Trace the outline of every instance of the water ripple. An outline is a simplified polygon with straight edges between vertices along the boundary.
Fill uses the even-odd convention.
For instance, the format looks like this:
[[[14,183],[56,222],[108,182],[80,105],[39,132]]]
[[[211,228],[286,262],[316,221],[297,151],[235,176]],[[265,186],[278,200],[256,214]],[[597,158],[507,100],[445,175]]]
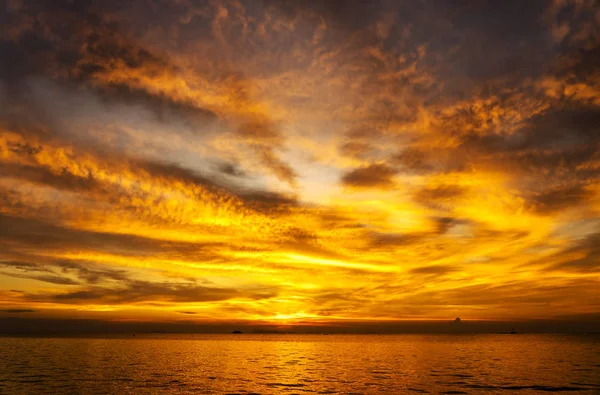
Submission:
[[[599,337],[555,336],[551,335],[510,337],[504,336],[365,336],[335,335],[327,336],[241,335],[232,340],[230,336],[219,335],[171,336],[149,336],[139,335],[134,338],[62,339],[0,338],[0,361],[11,361],[0,365],[0,393],[8,395],[70,393],[93,394],[185,394],[189,393],[212,394],[349,394],[432,393],[459,394],[488,392],[501,393],[549,393],[572,392],[595,394],[600,392]]]

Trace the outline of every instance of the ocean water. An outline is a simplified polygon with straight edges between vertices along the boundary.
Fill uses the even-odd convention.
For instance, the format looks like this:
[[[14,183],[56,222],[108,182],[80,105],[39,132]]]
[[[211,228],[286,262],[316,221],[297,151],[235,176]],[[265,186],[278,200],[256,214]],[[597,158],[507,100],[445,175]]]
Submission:
[[[429,393],[464,394],[493,393],[535,393],[564,392],[600,394],[600,337],[596,335],[271,335],[230,335],[139,335],[135,337],[81,338],[0,338],[0,394],[9,394],[272,394],[374,394]]]

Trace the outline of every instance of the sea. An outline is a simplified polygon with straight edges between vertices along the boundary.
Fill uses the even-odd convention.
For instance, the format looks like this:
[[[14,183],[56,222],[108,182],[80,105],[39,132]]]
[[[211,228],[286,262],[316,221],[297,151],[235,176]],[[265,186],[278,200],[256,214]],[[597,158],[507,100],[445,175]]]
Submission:
[[[557,393],[562,392],[600,394],[600,335],[507,335],[333,335],[311,334],[138,335],[65,338],[0,337],[0,394],[404,394]]]

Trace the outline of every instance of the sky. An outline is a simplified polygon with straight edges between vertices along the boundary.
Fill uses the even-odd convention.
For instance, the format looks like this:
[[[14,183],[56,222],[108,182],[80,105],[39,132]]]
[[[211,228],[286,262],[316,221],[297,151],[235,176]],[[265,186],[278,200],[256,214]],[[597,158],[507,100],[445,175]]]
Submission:
[[[516,1],[336,0],[57,0],[49,2],[1,0],[0,13],[0,321],[54,322],[59,330],[73,319],[109,323],[293,326],[380,325],[426,321],[498,322],[535,320],[572,322],[600,321],[600,31],[600,9],[593,0]]]

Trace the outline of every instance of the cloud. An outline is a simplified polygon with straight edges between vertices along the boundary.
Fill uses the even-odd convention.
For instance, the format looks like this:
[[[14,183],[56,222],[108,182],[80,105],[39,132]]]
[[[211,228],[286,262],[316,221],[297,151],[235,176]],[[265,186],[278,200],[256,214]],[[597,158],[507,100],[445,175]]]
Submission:
[[[155,239],[133,235],[88,231],[55,225],[41,220],[10,216],[0,215],[0,222],[3,226],[0,232],[0,243],[7,247],[21,244],[25,246],[36,245],[38,250],[43,248],[48,249],[83,249],[99,251],[122,251],[131,255],[138,254],[158,253],[162,251],[176,251],[181,253],[186,252],[199,251],[203,247],[202,243],[195,243],[175,241],[158,243]],[[207,247],[216,245],[213,242],[203,245]],[[34,265],[26,262],[19,265]]]
[[[54,188],[73,191],[75,192],[80,191],[94,193],[102,193],[102,184],[96,181],[90,173],[87,177],[77,176],[65,171],[59,174],[54,173],[48,169],[34,166],[11,164],[0,164],[0,170],[8,174],[13,178],[20,179],[29,182],[50,186]]]
[[[24,261],[10,261],[0,260],[0,267],[8,269],[0,273],[4,275],[17,278],[31,279],[54,284],[67,285],[79,285],[83,283],[94,284],[107,280],[111,280],[119,282],[124,281],[129,279],[127,272],[123,270],[103,268],[96,264],[63,260],[55,260],[42,257],[37,257],[41,262],[35,263]],[[30,258],[37,258],[33,256]]]
[[[551,263],[548,269],[552,271],[558,271],[570,273],[595,273],[600,272],[600,233],[592,233],[563,250],[546,259],[547,263]]]
[[[456,185],[441,185],[439,186],[428,186],[418,190],[413,197],[415,201],[424,205],[435,207],[442,207],[452,206],[455,200],[466,194],[467,188]]]
[[[71,261],[64,261],[59,261],[53,262],[57,269],[58,269],[63,273],[67,273],[74,272],[77,278],[89,284],[95,284],[104,280],[111,280],[119,282],[128,280],[128,275],[125,270],[105,269],[96,268],[95,265],[86,265],[82,263]]]
[[[341,154],[347,156],[354,158],[360,159],[364,159],[368,158],[368,154],[375,148],[366,142],[358,140],[351,140],[346,142],[345,142],[338,148]]]
[[[181,303],[204,302],[213,302],[239,298],[245,298],[256,300],[271,298],[276,296],[275,289],[249,290],[245,291],[225,288],[208,287],[191,283],[154,283],[138,280],[131,280],[119,286],[113,288],[93,286],[67,292],[50,294],[44,293],[26,294],[23,298],[30,301],[66,304],[101,304],[114,305],[144,303]]]
[[[449,265],[439,265],[435,266],[426,266],[415,268],[410,270],[410,273],[416,274],[433,275],[442,275],[446,274],[460,270],[458,267]]]
[[[244,172],[239,169],[238,165],[237,165],[233,163],[224,163],[219,166],[219,170],[224,174],[237,177],[244,176]]]
[[[543,213],[547,213],[558,212],[568,208],[576,206],[591,198],[593,194],[582,185],[570,185],[565,188],[547,189],[534,196],[530,197],[528,200],[534,210]]]
[[[105,304],[168,303],[212,302],[232,299],[247,298],[253,300],[267,299],[277,295],[277,289],[267,287],[240,289],[213,287],[209,281],[189,280],[185,282],[154,282],[135,279],[135,271],[128,271],[116,269],[88,262],[82,262],[46,259],[43,264],[15,261],[0,261],[0,266],[14,271],[2,271],[0,274],[13,277],[32,279],[59,285],[76,285],[80,287],[64,292],[24,292],[19,295],[19,299],[23,301],[34,301],[40,303],[76,304],[82,302],[88,304]]]
[[[371,164],[371,165],[355,169],[343,175],[341,179],[342,185],[353,188],[379,188],[384,189],[394,187],[393,177],[396,173],[396,170],[384,164]]]
[[[416,244],[422,241],[431,235],[424,233],[377,233],[373,232],[371,235],[371,240],[372,244],[369,246],[374,248],[381,247],[396,247],[406,245]]]
[[[30,309],[23,309],[15,308],[12,308],[8,309],[0,309],[0,312],[14,314],[34,313],[36,312],[36,310]]]
[[[0,265],[6,267],[12,268],[20,270],[24,272],[39,271],[46,272],[50,272],[49,270],[34,263],[29,262],[15,261],[0,261]]]
[[[408,147],[404,151],[393,158],[392,157],[392,161],[397,163],[403,167],[407,172],[414,173],[426,173],[430,172],[434,170],[433,166],[426,162],[432,158],[428,158],[427,154],[420,150],[414,147]]]
[[[67,277],[63,277],[55,275],[47,275],[39,274],[41,275],[24,274],[16,273],[0,272],[0,274],[11,277],[35,280],[48,283],[60,285],[77,285],[80,283],[77,281]]]

